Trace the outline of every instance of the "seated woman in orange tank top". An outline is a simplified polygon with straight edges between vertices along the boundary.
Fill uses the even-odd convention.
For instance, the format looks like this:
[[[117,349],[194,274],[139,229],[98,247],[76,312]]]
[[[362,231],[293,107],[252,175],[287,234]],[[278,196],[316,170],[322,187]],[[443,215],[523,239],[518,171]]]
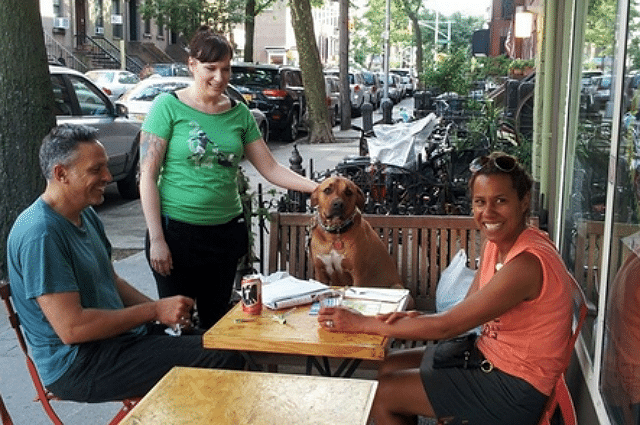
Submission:
[[[370,333],[405,339],[422,340],[445,340],[462,334],[480,325],[483,331],[476,341],[475,348],[481,367],[468,368],[438,361],[434,364],[435,345],[409,350],[400,350],[389,355],[379,369],[379,385],[371,413],[376,425],[415,423],[417,415],[445,420],[447,424],[500,425],[534,425],[538,423],[547,398],[564,367],[563,356],[571,331],[572,279],[554,245],[544,233],[527,225],[530,208],[532,179],[515,158],[499,151],[488,156],[478,158],[470,164],[472,175],[469,184],[475,222],[486,238],[479,269],[465,299],[445,313],[425,314],[414,311],[367,317],[342,307],[321,309],[318,316],[319,325],[329,331]]]

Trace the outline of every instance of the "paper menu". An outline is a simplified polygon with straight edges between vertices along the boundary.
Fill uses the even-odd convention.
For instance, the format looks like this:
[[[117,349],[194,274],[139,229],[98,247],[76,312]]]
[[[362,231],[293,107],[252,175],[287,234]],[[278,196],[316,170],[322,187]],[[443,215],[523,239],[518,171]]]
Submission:
[[[262,288],[262,296],[263,304],[269,308],[274,309],[279,309],[313,302],[319,293],[329,290],[328,286],[317,281],[313,280],[302,280],[288,275],[269,282],[268,278],[263,280],[265,283]]]
[[[369,300],[357,299],[345,299],[342,304],[343,306],[351,308],[358,311],[362,314],[366,316],[374,316],[378,314],[383,314],[398,311],[399,307],[398,304],[393,303],[389,303]]]
[[[395,303],[390,303],[375,301],[349,298],[342,301],[342,306],[350,308],[355,310],[366,316],[374,316],[380,314],[384,314],[402,310],[400,305]],[[319,302],[314,302],[309,312],[309,315],[317,315],[320,308]]]
[[[345,290],[345,298],[352,298],[362,300],[367,300],[391,303],[399,303],[410,294],[408,289],[382,288],[368,288],[350,287]]]

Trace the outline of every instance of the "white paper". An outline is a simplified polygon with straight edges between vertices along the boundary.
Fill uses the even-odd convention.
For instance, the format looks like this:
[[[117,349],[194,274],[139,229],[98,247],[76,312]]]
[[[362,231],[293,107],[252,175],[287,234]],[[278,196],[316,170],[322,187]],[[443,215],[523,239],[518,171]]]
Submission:
[[[357,287],[359,288],[350,287],[345,292],[345,298],[355,298],[359,299],[377,301],[393,303],[397,303],[409,295],[409,289],[383,288],[367,288]]]
[[[309,295],[318,293],[329,289],[330,288],[326,285],[314,280],[302,280],[291,276],[287,276],[263,285],[262,292],[262,296],[263,304],[270,308],[277,308],[278,304],[283,304],[282,301],[299,298],[301,302],[310,298]]]

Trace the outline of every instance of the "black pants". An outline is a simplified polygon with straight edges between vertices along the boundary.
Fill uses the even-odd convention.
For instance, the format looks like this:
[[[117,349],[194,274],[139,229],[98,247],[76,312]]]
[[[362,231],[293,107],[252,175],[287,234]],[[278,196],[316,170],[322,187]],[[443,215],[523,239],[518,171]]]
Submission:
[[[228,310],[239,259],[248,252],[248,231],[243,216],[224,224],[213,226],[192,225],[163,217],[163,227],[165,239],[171,252],[173,263],[173,268],[170,275],[165,277],[152,270],[157,286],[160,298],[176,295],[184,295],[195,299],[199,320],[199,326],[204,329],[208,329],[220,319]],[[146,242],[146,256],[149,261],[149,236],[147,231]]]
[[[174,338],[164,333],[165,327],[160,325],[148,325],[149,334],[143,336],[135,335],[125,335],[100,341],[80,344],[78,354],[72,366],[55,382],[47,387],[53,394],[63,399],[85,402],[100,402],[120,400],[125,398],[143,396],[174,366],[184,366],[210,368],[242,369],[244,365],[243,356],[231,351],[205,350],[202,345],[202,331]]]

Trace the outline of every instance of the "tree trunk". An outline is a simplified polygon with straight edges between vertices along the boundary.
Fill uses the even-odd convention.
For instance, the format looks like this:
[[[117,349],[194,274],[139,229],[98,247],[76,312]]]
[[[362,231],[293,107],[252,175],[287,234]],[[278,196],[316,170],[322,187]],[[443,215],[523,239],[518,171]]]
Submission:
[[[3,46],[0,52],[0,106],[0,178],[2,193],[0,197],[0,278],[6,276],[6,242],[9,231],[18,214],[40,194],[45,185],[39,168],[38,153],[41,140],[55,124],[55,117],[53,111],[53,93],[47,65],[47,59],[38,0],[4,0],[0,9],[0,28],[2,28]]]
[[[310,132],[309,143],[323,143],[336,142],[330,125],[328,109],[326,102],[326,96],[322,64],[316,42],[313,24],[313,19],[309,0],[292,0],[290,4],[293,25],[297,47],[300,58],[300,66],[303,77],[308,111]]]
[[[254,62],[254,42],[255,20],[255,12],[256,0],[247,0],[245,11],[245,21],[244,25],[245,29],[244,62]]]

